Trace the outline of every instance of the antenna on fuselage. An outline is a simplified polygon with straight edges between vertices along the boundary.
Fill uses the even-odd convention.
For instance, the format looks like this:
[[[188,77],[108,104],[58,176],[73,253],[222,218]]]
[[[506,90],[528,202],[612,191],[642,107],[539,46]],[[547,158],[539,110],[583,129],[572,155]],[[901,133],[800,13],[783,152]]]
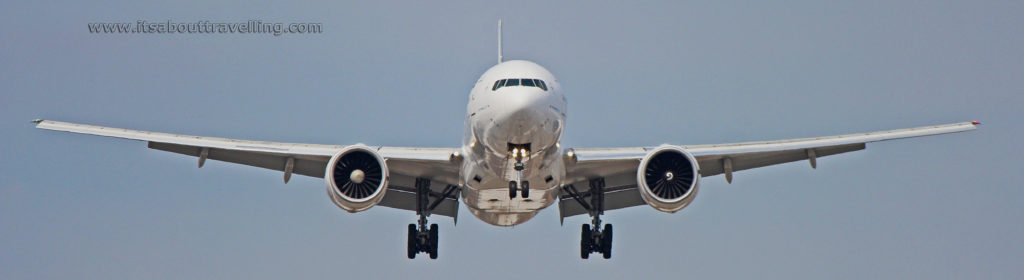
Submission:
[[[499,19],[498,26],[498,62],[499,64],[503,62],[502,45],[502,21],[503,20]]]

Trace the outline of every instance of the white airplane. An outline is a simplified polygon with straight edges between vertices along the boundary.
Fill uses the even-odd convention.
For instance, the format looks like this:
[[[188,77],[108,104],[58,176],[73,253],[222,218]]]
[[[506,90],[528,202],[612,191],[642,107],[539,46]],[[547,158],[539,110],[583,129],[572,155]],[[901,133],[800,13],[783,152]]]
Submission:
[[[537,64],[522,60],[502,61],[499,24],[499,62],[483,74],[471,90],[467,111],[465,136],[461,148],[424,148],[353,145],[326,145],[253,141],[151,132],[36,119],[36,128],[146,141],[149,148],[198,157],[198,167],[210,159],[282,171],[285,183],[295,174],[324,178],[328,196],[335,205],[349,212],[364,211],[376,205],[413,211],[419,215],[418,224],[408,224],[407,256],[411,258],[422,252],[434,260],[438,252],[438,225],[426,222],[432,213],[457,219],[459,199],[478,218],[492,225],[511,226],[526,222],[543,209],[557,202],[561,221],[570,216],[588,214],[593,217],[591,224],[582,224],[580,256],[585,259],[592,253],[601,253],[606,259],[611,257],[612,224],[602,224],[600,217],[605,211],[647,204],[659,211],[672,213],[683,209],[695,199],[702,178],[722,174],[731,184],[733,172],[807,159],[813,169],[819,157],[865,149],[865,143],[974,130],[979,123],[975,121],[877,132],[772,141],[702,145],[669,145],[615,148],[565,148],[560,143],[566,119],[567,103],[559,82],[549,71]]]

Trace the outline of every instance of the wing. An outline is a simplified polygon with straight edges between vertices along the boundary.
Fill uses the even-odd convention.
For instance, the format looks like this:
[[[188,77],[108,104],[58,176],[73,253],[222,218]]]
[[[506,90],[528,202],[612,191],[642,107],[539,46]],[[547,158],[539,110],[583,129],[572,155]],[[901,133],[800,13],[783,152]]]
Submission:
[[[347,146],[254,141],[163,133],[44,120],[33,120],[37,128],[51,130],[143,141],[147,142],[149,148],[191,156],[198,158],[198,166],[202,167],[207,159],[241,164],[284,172],[284,182],[288,182],[292,173],[319,178],[324,178],[326,166],[330,158]],[[449,185],[458,186],[458,166],[452,159],[459,149],[451,148],[374,147],[386,161],[390,172],[390,181],[387,192],[379,205],[395,208],[415,211],[417,207],[415,191],[415,178],[426,178],[432,181],[431,188],[433,197],[444,197],[432,213],[456,218],[458,208],[457,195],[443,190]]]
[[[865,149],[866,143],[897,139],[935,135],[975,130],[979,122],[964,122],[951,124],[843,135],[758,142],[681,146],[685,150],[693,154],[698,162],[700,176],[707,177],[725,173],[727,181],[731,182],[733,172],[772,165],[804,160],[809,160],[811,167],[816,167],[816,158]],[[626,148],[592,148],[571,150],[576,164],[568,164],[566,185],[579,184],[597,178],[605,178],[605,210],[609,210],[634,206],[644,204],[636,184],[636,173],[640,160],[654,147],[630,147]],[[559,202],[561,217],[565,217],[587,213],[588,206],[578,202],[566,193],[561,196]],[[589,186],[573,186],[580,195],[589,196]]]

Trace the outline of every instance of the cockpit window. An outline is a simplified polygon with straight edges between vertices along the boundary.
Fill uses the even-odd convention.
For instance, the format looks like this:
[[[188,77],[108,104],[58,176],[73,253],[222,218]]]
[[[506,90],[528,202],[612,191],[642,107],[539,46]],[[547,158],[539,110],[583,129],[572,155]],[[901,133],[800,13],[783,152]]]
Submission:
[[[543,80],[537,79],[503,79],[501,80],[497,80],[492,87],[492,91],[495,91],[500,88],[504,87],[513,86],[520,86],[536,87],[540,88],[545,91],[549,90]]]
[[[546,85],[542,80],[536,79],[535,78],[536,85],[545,91],[547,91],[548,90]]]

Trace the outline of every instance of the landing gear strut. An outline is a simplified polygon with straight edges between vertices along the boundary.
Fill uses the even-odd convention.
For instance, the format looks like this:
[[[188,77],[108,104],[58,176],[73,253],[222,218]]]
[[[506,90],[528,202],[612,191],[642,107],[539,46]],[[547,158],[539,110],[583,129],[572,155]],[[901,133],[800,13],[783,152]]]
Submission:
[[[565,190],[578,202],[586,209],[592,217],[592,224],[583,224],[581,232],[581,258],[588,259],[591,253],[601,253],[606,260],[611,258],[612,241],[613,229],[611,224],[604,224],[602,229],[602,222],[600,218],[604,211],[604,191],[605,183],[603,178],[590,180],[590,203],[586,202],[581,194],[572,185],[566,186]]]
[[[446,197],[457,191],[457,186],[448,185],[432,204],[429,199],[431,195],[430,186],[430,179],[416,178],[417,211],[419,218],[417,224],[408,224],[407,255],[409,259],[414,259],[419,252],[427,253],[431,259],[436,259],[438,254],[438,238],[439,232],[437,224],[428,224],[427,218],[432,210],[438,206]]]

